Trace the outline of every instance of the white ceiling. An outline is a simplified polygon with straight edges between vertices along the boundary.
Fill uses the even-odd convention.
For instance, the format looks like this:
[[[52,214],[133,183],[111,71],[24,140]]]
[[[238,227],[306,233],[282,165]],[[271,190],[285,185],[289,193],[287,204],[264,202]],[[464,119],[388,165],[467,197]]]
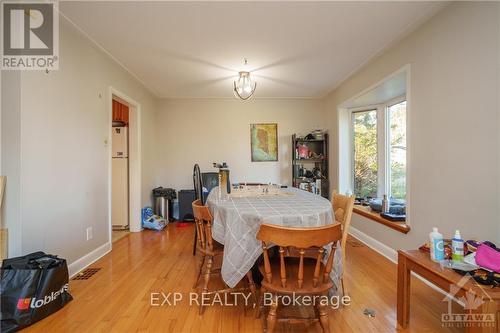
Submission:
[[[392,42],[396,40],[442,8],[445,3],[427,2],[211,2],[69,2],[60,2],[61,12],[115,58],[158,97],[175,98],[232,97],[232,82],[243,67],[243,57],[248,58],[250,71],[257,82],[256,98],[273,97],[313,98],[322,97],[333,89],[350,74]]]

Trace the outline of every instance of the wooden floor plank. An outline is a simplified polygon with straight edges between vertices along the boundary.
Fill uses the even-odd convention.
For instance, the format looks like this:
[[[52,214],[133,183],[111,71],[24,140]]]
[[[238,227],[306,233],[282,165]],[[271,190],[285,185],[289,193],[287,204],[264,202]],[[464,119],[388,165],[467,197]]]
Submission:
[[[218,332],[262,332],[261,321],[254,318],[253,309],[242,305],[227,307],[216,306],[208,307],[203,316],[199,316],[197,306],[189,306],[188,293],[193,291],[192,287],[197,260],[191,255],[193,227],[179,228],[171,223],[163,232],[147,231],[131,233],[113,244],[113,251],[92,265],[102,269],[87,281],[70,281],[70,291],[75,299],[59,312],[28,328],[24,332]],[[350,239],[347,245],[347,258],[345,280],[347,292],[351,297],[351,305],[330,311],[330,324],[331,332],[460,332],[459,328],[441,328],[440,315],[447,310],[447,303],[442,301],[443,296],[412,277],[412,290],[410,324],[407,330],[396,330],[396,265],[354,239]],[[175,306],[151,307],[150,298],[152,292],[181,292],[186,300]],[[278,323],[275,332],[321,332],[319,325],[290,324]],[[375,318],[366,317],[363,312],[367,307],[376,311]],[[222,280],[214,278],[213,287],[222,287]]]

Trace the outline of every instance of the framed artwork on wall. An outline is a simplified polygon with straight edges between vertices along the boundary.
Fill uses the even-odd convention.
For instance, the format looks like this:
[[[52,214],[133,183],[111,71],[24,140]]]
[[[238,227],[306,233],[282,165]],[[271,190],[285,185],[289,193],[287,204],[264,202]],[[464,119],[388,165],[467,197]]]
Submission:
[[[250,124],[251,146],[251,158],[252,162],[261,162],[278,161],[278,146],[277,123],[270,123],[266,124]]]

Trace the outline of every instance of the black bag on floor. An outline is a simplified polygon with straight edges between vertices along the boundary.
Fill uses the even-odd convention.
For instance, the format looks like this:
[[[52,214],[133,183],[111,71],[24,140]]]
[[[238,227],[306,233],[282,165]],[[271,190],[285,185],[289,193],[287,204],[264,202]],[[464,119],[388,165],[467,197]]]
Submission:
[[[68,292],[68,267],[65,259],[61,259],[43,252],[36,252],[28,255],[4,260],[1,268],[0,293],[1,304],[0,329],[2,333],[13,332],[30,325],[46,317],[62,308],[65,304],[72,300],[72,296]]]

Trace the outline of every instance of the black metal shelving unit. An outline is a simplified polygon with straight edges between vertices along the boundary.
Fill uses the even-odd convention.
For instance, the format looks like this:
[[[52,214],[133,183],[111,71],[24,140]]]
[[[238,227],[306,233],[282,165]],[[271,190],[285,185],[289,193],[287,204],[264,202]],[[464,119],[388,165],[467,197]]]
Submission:
[[[292,183],[294,187],[303,189],[320,195],[328,199],[329,199],[328,146],[328,134],[325,133],[323,139],[319,140],[315,139],[311,140],[307,140],[302,138],[297,138],[296,134],[292,134],[292,150],[293,154],[292,163]],[[299,158],[298,149],[298,145],[306,145],[308,148],[310,153],[314,153],[313,158]]]

